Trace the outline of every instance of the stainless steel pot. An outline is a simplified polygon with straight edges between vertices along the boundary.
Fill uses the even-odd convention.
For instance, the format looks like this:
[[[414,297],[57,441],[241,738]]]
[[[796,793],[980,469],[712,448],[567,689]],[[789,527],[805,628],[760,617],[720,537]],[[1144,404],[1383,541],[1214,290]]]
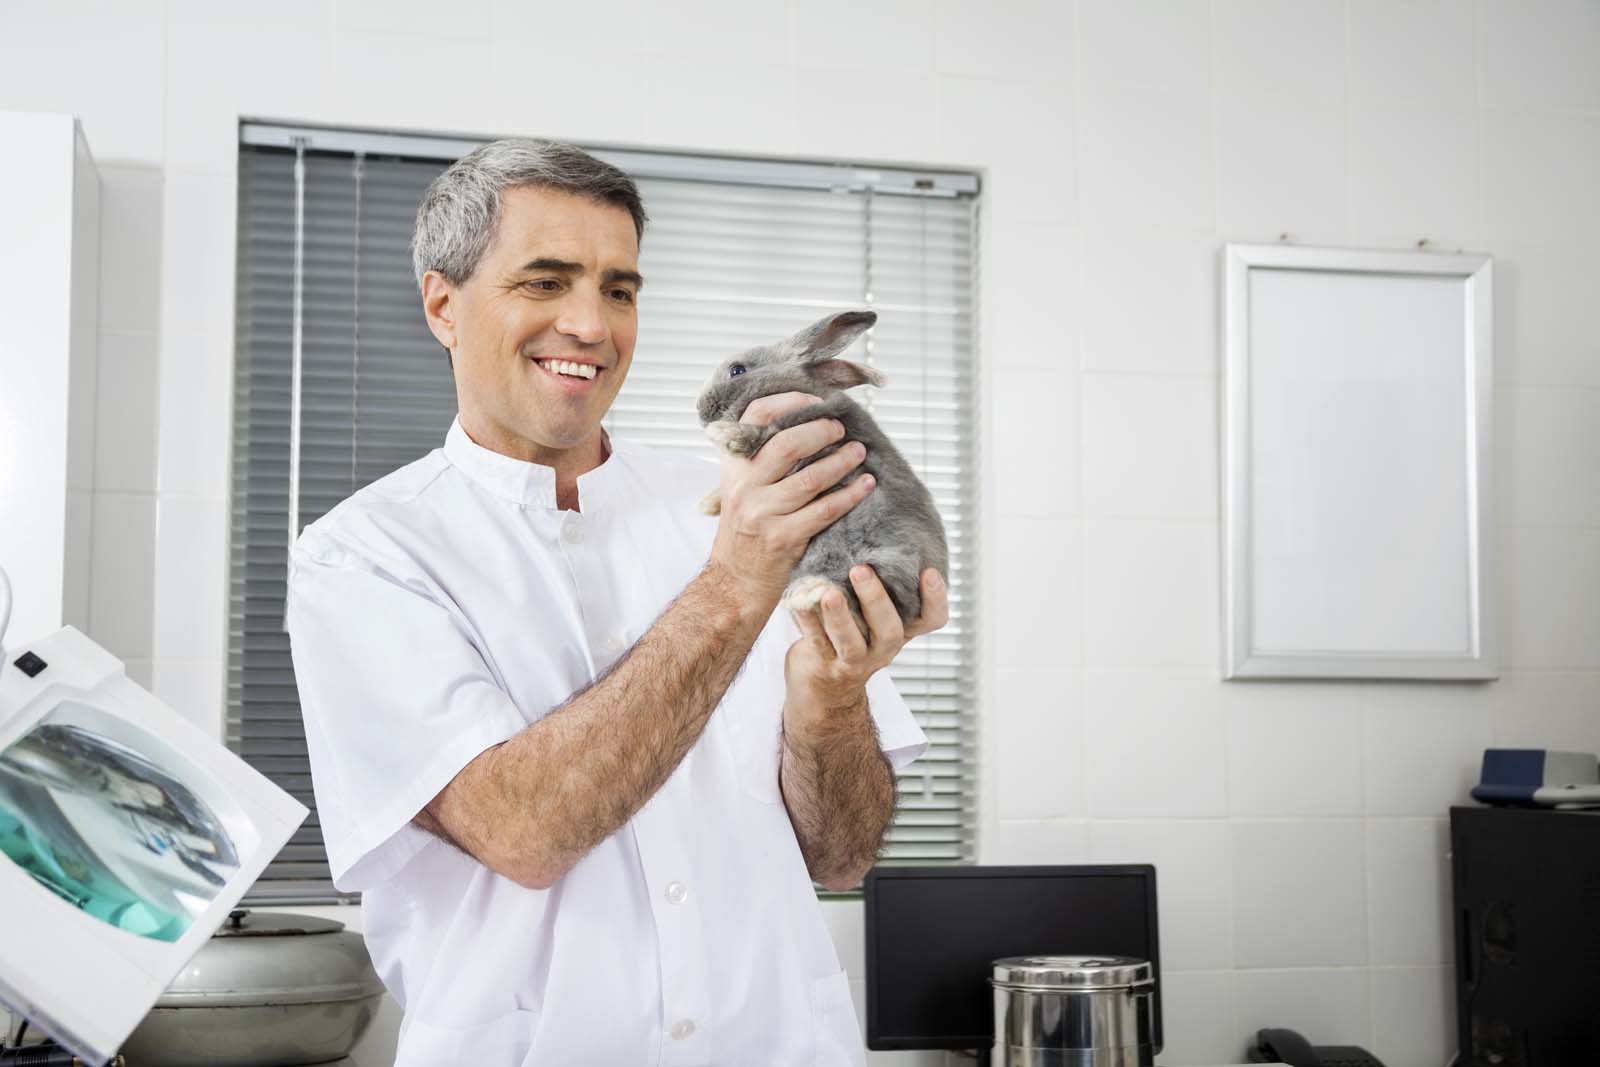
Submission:
[[[220,928],[178,976],[121,1048],[128,1063],[140,1067],[279,1067],[325,1062],[347,1055],[376,1015],[383,990],[361,937],[334,920],[280,913],[239,910]]]
[[[1126,957],[1065,956],[1008,957],[994,962],[990,982],[993,988],[995,1040],[990,1067],[1149,1067],[1153,1062],[1152,1014],[1154,985],[1151,963]]]

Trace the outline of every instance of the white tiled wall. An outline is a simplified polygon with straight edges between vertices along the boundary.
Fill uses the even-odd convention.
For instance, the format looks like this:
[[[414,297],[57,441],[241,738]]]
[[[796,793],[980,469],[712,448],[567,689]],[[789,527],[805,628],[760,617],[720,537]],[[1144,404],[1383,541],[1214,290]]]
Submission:
[[[1169,1064],[1235,1061],[1253,1027],[1290,1024],[1319,1041],[1372,1045],[1390,1064],[1438,1067],[1453,1049],[1444,818],[1487,743],[1600,748],[1600,308],[1593,248],[1600,238],[1600,5],[1593,0],[1003,0],[705,0],[538,5],[502,0],[424,3],[78,1],[13,8],[0,44],[0,107],[78,111],[104,176],[101,353],[92,627],[165,698],[208,725],[221,719],[236,120],[239,114],[370,127],[551,136],[637,146],[984,167],[982,360],[976,382],[983,418],[982,858],[989,862],[1155,861],[1160,867]],[[1475,250],[1496,256],[1497,488],[1504,677],[1488,685],[1220,682],[1216,251],[1225,240],[1279,240]],[[859,906],[830,904],[828,911],[861,1001]],[[881,1062],[935,1063],[936,1057],[886,1053]]]

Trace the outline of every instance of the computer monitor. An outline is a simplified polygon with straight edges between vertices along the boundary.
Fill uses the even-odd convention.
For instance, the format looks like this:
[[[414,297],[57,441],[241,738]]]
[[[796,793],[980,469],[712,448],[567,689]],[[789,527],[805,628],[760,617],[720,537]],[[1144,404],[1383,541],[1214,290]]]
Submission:
[[[1152,1014],[1154,1049],[1163,1048],[1155,870],[1152,865],[1090,865],[1072,866],[876,867],[864,882],[867,1045],[872,1050],[958,1049],[987,1050],[993,1046],[993,993],[988,981],[995,958],[1030,955],[1122,955],[1150,961],[1155,980]]]

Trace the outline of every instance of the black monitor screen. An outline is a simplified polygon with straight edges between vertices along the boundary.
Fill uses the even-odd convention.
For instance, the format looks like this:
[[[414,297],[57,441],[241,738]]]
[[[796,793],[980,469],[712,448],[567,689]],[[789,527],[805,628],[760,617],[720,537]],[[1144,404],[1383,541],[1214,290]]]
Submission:
[[[992,961],[1003,957],[1034,955],[1123,955],[1151,961],[1156,980],[1152,1022],[1155,1052],[1162,1047],[1155,871],[1151,865],[1081,866],[880,867],[870,871],[864,884],[866,956],[867,1046],[874,1050],[933,1049],[991,1049],[993,1041]]]

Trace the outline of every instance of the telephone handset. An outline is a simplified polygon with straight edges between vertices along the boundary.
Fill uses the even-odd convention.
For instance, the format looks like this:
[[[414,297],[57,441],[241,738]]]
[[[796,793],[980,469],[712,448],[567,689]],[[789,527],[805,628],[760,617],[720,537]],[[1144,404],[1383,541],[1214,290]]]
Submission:
[[[1383,1067],[1382,1063],[1372,1054],[1357,1046],[1312,1046],[1298,1033],[1292,1030],[1267,1028],[1258,1031],[1256,1044],[1248,1050],[1248,1063],[1283,1063],[1299,1067]]]

